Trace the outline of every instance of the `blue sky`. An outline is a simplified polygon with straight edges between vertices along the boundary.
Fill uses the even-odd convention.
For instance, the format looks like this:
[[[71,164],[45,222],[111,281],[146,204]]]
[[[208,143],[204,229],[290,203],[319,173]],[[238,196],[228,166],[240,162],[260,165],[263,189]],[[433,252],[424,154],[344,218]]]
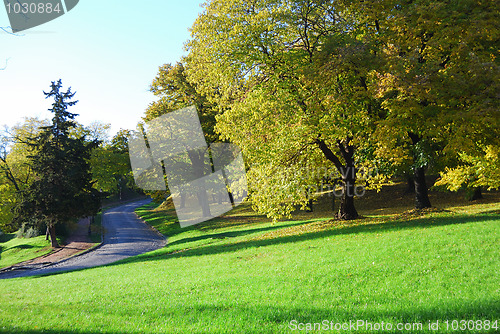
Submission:
[[[189,35],[189,29],[202,9],[200,5],[205,1],[193,0],[145,0],[136,2],[115,0],[81,0],[75,8],[57,19],[22,32],[17,36],[10,35],[0,30],[0,69],[8,61],[5,69],[0,72],[0,125],[13,125],[26,117],[50,118],[50,101],[45,99],[42,91],[49,91],[50,82],[61,78],[64,88],[71,86],[79,103],[69,110],[79,115],[77,121],[86,125],[97,120],[112,125],[112,134],[121,128],[133,129],[140,120],[149,103],[156,99],[148,89],[161,64],[177,62],[184,53],[183,46]],[[0,27],[6,27],[10,24],[3,5],[0,9]]]

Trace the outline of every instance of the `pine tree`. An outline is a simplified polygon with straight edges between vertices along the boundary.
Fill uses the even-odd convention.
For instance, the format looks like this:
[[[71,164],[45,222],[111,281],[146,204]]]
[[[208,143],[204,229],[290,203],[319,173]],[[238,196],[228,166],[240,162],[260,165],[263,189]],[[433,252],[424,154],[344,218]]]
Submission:
[[[51,83],[51,92],[44,92],[46,98],[53,98],[54,102],[49,110],[54,114],[51,125],[41,128],[41,134],[32,139],[30,145],[35,149],[36,155],[29,156],[31,167],[36,176],[34,181],[23,195],[23,199],[17,218],[26,221],[44,222],[50,235],[52,247],[59,247],[56,239],[55,224],[64,223],[74,219],[96,214],[100,206],[100,197],[98,192],[92,188],[90,165],[89,161],[92,150],[98,146],[99,142],[95,140],[90,142],[86,141],[85,137],[73,138],[70,134],[70,130],[76,126],[74,119],[77,115],[69,112],[67,108],[74,105],[79,101],[70,101],[74,95],[69,87],[66,92],[61,92],[62,84],[60,80]]]

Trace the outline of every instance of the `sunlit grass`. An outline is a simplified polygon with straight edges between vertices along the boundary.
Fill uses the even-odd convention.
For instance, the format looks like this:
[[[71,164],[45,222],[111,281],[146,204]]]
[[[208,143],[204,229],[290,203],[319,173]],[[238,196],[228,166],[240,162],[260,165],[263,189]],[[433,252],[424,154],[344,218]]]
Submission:
[[[16,238],[15,234],[6,234],[0,236],[0,268],[7,267],[17,263],[25,261],[50,253],[52,249],[49,242],[45,240],[45,236],[40,236],[32,238]]]
[[[373,322],[418,322],[424,324],[424,330],[418,333],[437,333],[427,329],[429,321],[452,319],[494,320],[500,318],[499,261],[500,203],[482,203],[469,206],[475,214],[469,214],[459,210],[434,209],[423,212],[406,211],[392,216],[366,215],[357,221],[341,222],[327,218],[295,219],[274,223],[254,213],[244,206],[222,217],[185,229],[179,227],[171,203],[157,208],[152,204],[137,211],[140,215],[168,236],[169,243],[165,248],[103,267],[44,277],[0,281],[2,315],[0,319],[0,332],[11,333],[293,333],[288,326],[291,320],[314,323],[324,321],[347,322],[360,319]],[[441,327],[438,333],[457,333]],[[367,333],[375,331],[360,330],[340,332]],[[395,330],[383,333],[399,333]]]

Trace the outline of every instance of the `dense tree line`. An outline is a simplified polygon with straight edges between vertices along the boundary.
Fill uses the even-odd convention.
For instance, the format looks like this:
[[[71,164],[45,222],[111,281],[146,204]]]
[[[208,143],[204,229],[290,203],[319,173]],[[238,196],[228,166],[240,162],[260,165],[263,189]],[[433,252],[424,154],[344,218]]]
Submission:
[[[78,102],[72,100],[75,94],[69,88],[66,92],[62,92],[62,81],[51,83],[51,90],[45,94],[46,98],[53,99],[51,111],[53,115],[52,120],[27,119],[22,123],[10,129],[5,128],[1,135],[0,158],[0,187],[1,191],[0,228],[5,232],[11,232],[17,229],[30,227],[46,231],[53,247],[57,247],[56,227],[83,217],[95,215],[100,208],[102,199],[115,194],[120,195],[123,188],[133,188],[133,183],[128,155],[127,138],[130,131],[120,130],[111,141],[107,140],[109,125],[95,122],[85,127],[75,121],[76,114],[71,113],[68,109]]]
[[[290,214],[298,205],[307,206],[312,196],[306,190],[333,180],[341,181],[343,193],[337,217],[350,220],[358,216],[354,205],[355,185],[359,180],[361,168],[376,168],[385,175],[370,175],[370,184],[377,187],[377,181],[393,174],[406,175],[415,190],[415,208],[431,207],[425,173],[442,173],[439,183],[453,190],[459,188],[498,187],[499,89],[499,7],[496,1],[376,1],[297,0],[293,1],[259,0],[212,0],[205,3],[205,9],[193,25],[191,39],[187,44],[188,54],[179,65],[161,67],[151,90],[162,94],[162,99],[151,106],[147,116],[158,115],[186,102],[210,108],[210,115],[215,115],[217,140],[230,140],[242,148],[246,158],[252,202],[258,210],[275,218]],[[321,168],[327,173],[310,173]]]
[[[415,191],[415,208],[431,207],[425,174],[441,175],[436,185],[451,190],[465,189],[476,197],[481,189],[500,188],[500,126],[499,5],[494,0],[480,1],[390,0],[372,1],[329,0],[210,0],[193,25],[191,39],[186,43],[187,55],[180,62],[161,66],[149,89],[159,98],[146,109],[145,122],[171,111],[192,105],[196,106],[207,142],[230,141],[240,146],[245,157],[251,202],[257,210],[274,218],[286,216],[298,207],[309,208],[319,187],[342,187],[342,197],[336,216],[341,219],[355,219],[358,215],[354,202],[356,185],[363,184],[378,189],[384,180],[395,175],[404,176]],[[79,125],[67,109],[75,103],[72,91],[61,92],[61,81],[53,83],[47,97],[54,99],[52,121],[30,119],[4,133],[0,139],[0,227],[5,231],[12,231],[24,224],[47,226],[52,235],[55,224],[97,212],[99,197],[120,193],[121,189],[132,186],[127,140],[132,131],[122,130],[111,140],[107,140],[108,125],[96,123],[86,127]],[[160,200],[165,198],[167,191],[149,193]]]

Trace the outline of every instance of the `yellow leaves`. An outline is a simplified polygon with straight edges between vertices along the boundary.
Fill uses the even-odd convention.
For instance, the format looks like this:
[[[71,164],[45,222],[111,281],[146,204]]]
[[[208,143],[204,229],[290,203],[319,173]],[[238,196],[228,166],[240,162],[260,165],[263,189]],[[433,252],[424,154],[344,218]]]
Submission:
[[[488,145],[485,150],[485,159],[492,161],[496,161],[498,164],[500,153],[500,147],[496,147],[492,145]]]
[[[446,168],[445,171],[441,173],[441,177],[435,184],[435,186],[446,186],[447,189],[451,191],[458,191],[467,181],[472,171],[468,168],[463,166],[452,169],[450,168]]]
[[[500,188],[500,161],[499,156],[500,148],[497,146],[489,145],[483,148],[484,155],[472,155],[464,152],[460,153],[460,158],[462,165],[452,168],[446,168],[444,172],[441,173],[441,178],[436,182],[436,186],[446,186],[447,189],[453,191],[458,191],[463,185],[470,188],[481,187],[485,187],[488,189],[496,189]]]

